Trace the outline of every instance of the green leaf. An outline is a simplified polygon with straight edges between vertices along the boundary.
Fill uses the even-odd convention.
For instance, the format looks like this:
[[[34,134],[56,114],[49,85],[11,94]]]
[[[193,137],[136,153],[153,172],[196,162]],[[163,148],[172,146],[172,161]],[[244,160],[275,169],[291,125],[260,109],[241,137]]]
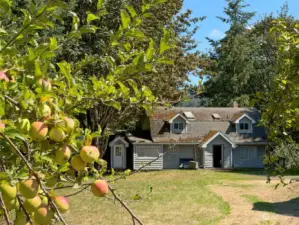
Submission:
[[[71,78],[72,80],[71,73],[71,65],[68,63],[64,61],[65,62],[57,63],[57,64],[60,69],[60,72],[63,74],[67,81],[69,87],[70,85],[71,87]]]
[[[0,172],[0,181],[7,180],[5,181],[10,181],[10,177],[8,173],[6,172]]]
[[[147,61],[152,61],[154,52],[155,50],[154,46],[154,42],[152,38],[150,38],[149,46],[146,52],[146,55]]]
[[[3,28],[0,28],[0,35],[4,35],[3,34],[7,35],[6,29],[5,31]]]
[[[135,81],[131,79],[127,80],[127,81],[133,89],[135,93],[138,93],[139,92],[138,89],[137,85]]]
[[[121,82],[119,81],[117,82],[120,87],[120,88],[122,92],[125,96],[129,96],[130,91],[129,88],[128,88]]]
[[[121,106],[119,102],[113,101],[107,101],[109,102],[105,102],[105,104],[114,108],[118,110],[122,109],[121,108]]]
[[[160,54],[162,54],[166,51],[174,47],[169,44],[170,39],[170,35],[169,31],[164,28],[163,31],[163,38],[161,38],[160,43]]]
[[[127,10],[129,11],[132,17],[133,18],[137,17],[137,14],[133,7],[130,5],[126,5]]]
[[[166,2],[168,0],[154,0],[153,3],[154,4],[161,4]]]
[[[123,29],[127,29],[129,26],[131,22],[131,18],[130,17],[126,11],[127,10],[121,10],[121,20]]]
[[[95,20],[99,19],[101,18],[96,15],[91,13],[90,12],[87,16],[87,23],[90,24],[90,22],[94,21]]]
[[[58,46],[57,41],[55,37],[51,37],[53,38],[50,38],[50,42],[49,49],[52,51],[56,49],[57,49]]]
[[[90,25],[84,25],[84,26],[79,29],[79,30],[81,34],[90,33],[95,33],[97,28],[96,26]]]
[[[0,117],[5,115],[5,99],[4,98],[0,98]]]
[[[103,6],[103,0],[98,0],[97,4],[97,8],[98,10],[102,8]]]
[[[157,63],[165,64],[169,65],[173,65],[174,64],[173,60],[165,58],[161,58],[157,60]]]
[[[72,30],[74,31],[78,30],[78,28],[80,20],[77,14],[73,12],[71,12],[69,13],[73,16],[72,25]]]
[[[21,10],[23,13],[24,14],[23,25],[26,25],[30,23],[32,18],[31,17],[30,13],[26,10],[25,9],[21,9]]]
[[[43,74],[41,70],[39,61],[36,60],[35,63],[35,76],[36,78],[40,78],[44,75]]]

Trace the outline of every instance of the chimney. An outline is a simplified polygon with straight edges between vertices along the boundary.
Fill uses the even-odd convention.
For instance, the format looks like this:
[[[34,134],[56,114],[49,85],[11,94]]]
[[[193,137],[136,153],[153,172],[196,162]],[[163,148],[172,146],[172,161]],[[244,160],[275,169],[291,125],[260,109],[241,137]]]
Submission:
[[[238,107],[238,103],[235,101],[233,104],[233,108],[237,109]]]

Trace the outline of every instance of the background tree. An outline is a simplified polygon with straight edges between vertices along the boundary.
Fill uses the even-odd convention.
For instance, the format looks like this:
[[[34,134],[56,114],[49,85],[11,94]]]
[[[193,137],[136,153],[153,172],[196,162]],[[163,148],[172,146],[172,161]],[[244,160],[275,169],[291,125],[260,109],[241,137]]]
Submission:
[[[134,13],[129,15],[129,19],[135,23],[140,25],[140,29],[137,33],[132,31],[130,35],[134,35],[139,36],[139,40],[133,43],[146,51],[148,48],[148,43],[143,37],[150,35],[153,41],[151,45],[155,47],[159,45],[163,36],[165,36],[165,41],[172,40],[172,45],[175,48],[169,49],[166,56],[160,59],[154,70],[150,69],[141,73],[139,72],[138,76],[141,80],[136,84],[139,90],[143,84],[148,86],[154,95],[158,97],[161,103],[178,101],[184,94],[182,89],[190,73],[198,74],[198,69],[202,63],[199,53],[195,50],[197,45],[193,37],[198,28],[197,23],[204,18],[192,18],[190,9],[184,13],[179,13],[182,7],[182,1],[178,0],[160,1],[162,0],[144,1],[150,3],[145,7],[141,1],[129,0],[125,2],[130,3],[129,11]],[[111,33],[116,33],[121,22],[121,16],[120,9],[125,5],[124,1],[118,0],[108,0],[103,3],[105,8],[95,15],[95,11],[96,1],[86,1],[70,0],[68,4],[68,10],[75,14],[80,25],[87,23],[86,12],[89,12],[89,19],[92,19],[91,23],[99,28],[97,32],[82,34],[81,39],[75,38],[67,41],[64,45],[65,47],[58,50],[55,58],[57,61],[64,60],[71,64],[81,62],[86,65],[82,70],[75,74],[75,76],[88,79],[90,75],[100,78],[106,75],[110,65],[101,61],[107,55],[117,54],[106,47],[110,43]],[[78,113],[76,116],[83,127],[96,131],[99,123],[103,130],[109,132],[124,128],[129,129],[134,127],[134,118],[137,119],[139,114],[143,113],[143,109],[133,107],[124,102],[118,110],[112,106],[98,102],[97,106],[91,109],[86,113]],[[56,30],[43,31],[44,36],[54,36],[63,43],[64,33],[72,29],[72,19],[62,11],[57,15],[62,18],[65,23],[58,23]],[[108,139],[106,136],[94,139],[94,143],[105,150]],[[135,71],[127,71],[127,77],[132,77],[136,76]],[[126,51],[133,47],[129,41],[126,45]],[[164,33],[163,28],[167,27],[172,32]],[[144,16],[143,23],[139,19],[140,14]],[[24,5],[23,1],[19,1],[21,5]],[[120,66],[117,70],[123,70]],[[121,62],[115,61],[116,65]],[[85,58],[88,54],[89,59]],[[29,2],[26,7],[30,6]]]
[[[84,48],[77,50],[78,55],[86,54],[84,58],[69,62],[55,55],[69,44],[69,42],[82,40],[86,35],[95,33],[101,29],[92,22],[100,18],[105,10],[104,1],[98,0],[93,10],[80,19],[76,13],[70,11],[64,1],[33,1],[22,8],[18,1],[13,4],[7,0],[0,0],[0,122],[0,205],[2,218],[10,225],[12,220],[17,224],[51,224],[58,222],[66,224],[61,214],[69,209],[69,205],[66,196],[56,196],[55,189],[73,186],[80,188],[73,195],[77,194],[90,187],[94,196],[101,197],[111,193],[113,198],[123,206],[132,217],[133,224],[142,222],[119,197],[103,176],[107,168],[107,163],[99,157],[104,154],[102,150],[92,145],[92,138],[108,135],[97,125],[94,132],[87,128],[82,128],[76,117],[81,113],[88,112],[100,104],[119,111],[125,106],[135,110],[150,110],[157,103],[157,99],[143,82],[142,74],[153,70],[162,60],[166,60],[166,52],[174,46],[168,32],[165,28],[159,45],[154,45],[151,37],[144,34],[141,28],[145,11],[138,15],[130,5],[125,4],[119,9],[121,22],[116,31],[110,33],[109,42],[103,48],[104,55],[89,54]],[[64,19],[58,15],[69,15],[73,25],[58,37],[53,31],[57,24],[63,24]],[[103,64],[98,68],[104,68],[100,77],[85,68],[94,63]],[[131,172],[127,171],[116,178],[112,177],[110,181],[126,178]],[[152,3],[142,5],[149,10],[158,3]],[[147,48],[138,44],[142,42],[147,44]],[[100,164],[100,169],[95,168],[94,163]],[[108,120],[112,120],[101,115],[100,119]],[[87,182],[92,177],[95,181]]]
[[[278,54],[277,37],[269,31],[273,25],[273,20],[278,19],[285,19],[289,28],[293,27],[294,22],[294,18],[288,15],[288,9],[287,4],[283,6],[281,11],[276,17],[272,14],[266,16],[255,24],[251,26],[249,23],[254,14],[243,10],[247,7],[242,0],[228,1],[228,5],[225,11],[227,18],[219,18],[224,22],[230,24],[230,28],[226,33],[225,37],[219,41],[209,40],[213,47],[213,51],[208,54],[208,57],[215,62],[210,64],[205,68],[204,73],[212,76],[205,84],[205,95],[210,98],[210,105],[217,106],[231,106],[235,100],[242,106],[250,106],[250,100],[254,98],[257,92],[264,93],[271,89],[274,80],[277,73],[276,69],[279,62]]]

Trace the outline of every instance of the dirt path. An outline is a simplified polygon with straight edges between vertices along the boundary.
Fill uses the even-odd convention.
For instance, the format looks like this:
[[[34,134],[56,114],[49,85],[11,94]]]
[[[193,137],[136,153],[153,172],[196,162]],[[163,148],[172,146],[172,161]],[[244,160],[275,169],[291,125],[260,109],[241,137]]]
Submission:
[[[230,183],[225,183],[222,185],[214,185],[210,186],[211,190],[221,197],[231,205],[231,213],[227,217],[220,221],[219,225],[287,225],[299,225],[299,185],[291,185],[287,187],[282,187],[275,190],[273,185],[267,185],[264,181],[258,180],[257,181]]]

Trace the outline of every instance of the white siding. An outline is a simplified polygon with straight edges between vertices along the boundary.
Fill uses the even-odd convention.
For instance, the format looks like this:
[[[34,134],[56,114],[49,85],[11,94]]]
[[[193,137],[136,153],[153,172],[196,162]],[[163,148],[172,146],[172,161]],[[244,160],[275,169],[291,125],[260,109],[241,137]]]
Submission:
[[[263,146],[238,146],[237,148],[233,150],[233,164],[235,168],[264,168],[263,159],[263,158],[265,155],[265,147]],[[241,157],[241,153],[242,149],[248,149],[248,159],[244,159]]]
[[[144,165],[152,161],[163,154],[163,146],[161,145],[135,145],[134,147],[133,160],[133,169],[136,170],[138,169]],[[162,156],[154,162],[142,169],[145,170],[159,170],[163,169],[163,156]]]
[[[204,151],[204,164],[205,168],[213,168],[213,146],[216,145],[221,145],[223,149],[223,167],[226,168],[231,168],[232,166],[232,162],[231,155],[232,147],[231,143],[230,143],[222,137],[220,136],[218,136],[208,144],[206,149]]]
[[[179,168],[180,163],[180,159],[190,159],[194,160],[195,156],[194,145],[177,145],[170,150],[169,149],[169,145],[164,145],[163,147],[164,153],[167,152],[163,157],[163,168],[166,169],[175,169]],[[196,148],[197,150],[196,155],[196,157],[199,161],[200,155],[200,153],[198,148]]]

